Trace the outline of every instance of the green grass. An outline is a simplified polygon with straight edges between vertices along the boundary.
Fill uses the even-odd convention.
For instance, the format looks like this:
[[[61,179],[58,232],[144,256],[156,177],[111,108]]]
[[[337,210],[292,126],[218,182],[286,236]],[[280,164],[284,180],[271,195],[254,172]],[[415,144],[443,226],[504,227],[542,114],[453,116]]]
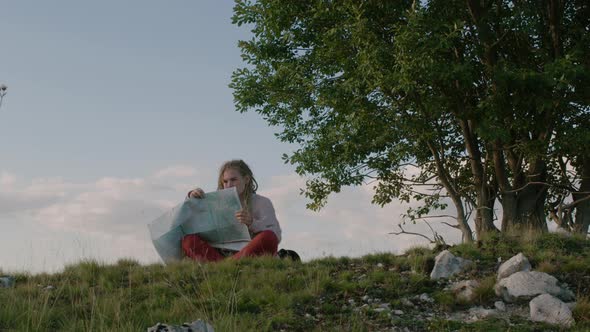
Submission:
[[[16,287],[0,290],[0,331],[143,331],[159,322],[177,325],[199,319],[209,322],[218,331],[382,331],[397,327],[406,327],[412,331],[532,331],[560,329],[515,317],[508,321],[492,318],[474,323],[467,323],[447,320],[446,315],[454,311],[466,309],[473,305],[491,307],[496,299],[493,290],[497,257],[506,259],[521,251],[531,260],[533,267],[551,271],[561,281],[567,282],[577,295],[580,305],[573,311],[577,322],[574,330],[590,330],[590,292],[587,278],[590,273],[590,241],[577,238],[564,238],[549,234],[537,239],[518,240],[496,235],[478,244],[462,244],[449,249],[455,254],[474,260],[476,267],[468,276],[481,281],[474,303],[461,303],[438,282],[432,281],[428,276],[431,263],[437,253],[427,248],[414,248],[399,256],[383,253],[357,258],[327,258],[301,263],[267,257],[207,264],[185,261],[166,266],[158,264],[145,266],[128,259],[109,265],[87,260],[68,266],[61,273],[32,275],[16,274]],[[416,307],[405,307],[402,299],[412,299],[423,293],[434,299],[434,303],[416,303]],[[405,312],[402,316],[375,310],[369,299]],[[422,315],[427,311],[435,314],[427,320]]]

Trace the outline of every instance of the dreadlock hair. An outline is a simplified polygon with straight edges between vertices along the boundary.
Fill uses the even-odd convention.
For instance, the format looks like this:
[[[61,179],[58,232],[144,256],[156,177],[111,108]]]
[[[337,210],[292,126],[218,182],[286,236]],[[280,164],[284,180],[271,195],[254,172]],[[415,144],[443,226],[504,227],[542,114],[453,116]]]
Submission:
[[[256,180],[253,175],[253,173],[247,164],[243,160],[239,159],[235,159],[226,162],[220,167],[218,181],[218,190],[223,189],[223,175],[226,170],[230,169],[234,169],[238,171],[240,175],[248,179],[247,183],[245,183],[244,194],[244,201],[246,209],[250,210],[250,201],[253,194],[255,194],[258,188],[258,184]]]

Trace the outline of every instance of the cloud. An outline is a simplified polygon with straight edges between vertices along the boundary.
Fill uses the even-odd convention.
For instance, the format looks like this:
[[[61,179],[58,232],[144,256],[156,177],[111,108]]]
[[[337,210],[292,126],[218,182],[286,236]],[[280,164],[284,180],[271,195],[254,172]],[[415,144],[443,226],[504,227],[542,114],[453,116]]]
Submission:
[[[103,177],[93,182],[83,183],[68,182],[62,178],[40,178],[24,183],[19,183],[18,177],[7,172],[1,172],[0,178],[3,184],[0,188],[0,225],[10,225],[12,234],[18,234],[22,241],[31,241],[31,248],[39,243],[54,242],[45,238],[45,234],[50,234],[66,247],[83,247],[85,252],[90,252],[98,258],[114,260],[119,258],[132,256],[140,261],[157,260],[147,228],[147,224],[183,200],[187,188],[192,187],[182,182],[197,182],[198,178],[175,177],[171,174],[195,175],[185,170],[178,171],[179,167],[169,167],[145,178],[131,178]],[[66,260],[71,261],[73,255],[69,254],[57,259],[49,258],[53,267],[64,264]],[[9,257],[4,259],[3,255],[12,252],[6,241],[0,245],[0,261],[10,261]],[[42,255],[47,250],[39,249],[30,255],[37,256]],[[72,251],[80,253],[77,257],[83,256],[79,248]],[[10,240],[6,234],[1,240]],[[73,245],[81,240],[83,245]],[[39,262],[37,257],[30,261]]]
[[[3,170],[0,174],[0,217],[20,212],[30,213],[38,209],[58,201],[64,197],[67,186],[58,178],[45,178],[37,179],[25,186],[20,184],[17,176]]]
[[[318,212],[305,210],[306,199],[299,194],[301,188],[305,185],[305,181],[295,174],[271,178],[270,186],[259,192],[272,200],[283,230],[283,241],[280,246],[301,252],[304,259],[312,259],[327,255],[340,256],[359,256],[379,252],[389,252],[400,253],[413,246],[427,244],[426,240],[420,237],[409,235],[393,235],[388,233],[398,231],[397,225],[403,221],[400,215],[411,206],[418,206],[417,202],[406,203],[395,201],[383,207],[372,204],[373,184],[344,188],[341,192],[330,195],[326,206]],[[439,223],[433,223],[433,228],[447,239],[455,239],[458,232],[446,226],[442,227]],[[423,222],[404,227],[409,231],[425,234],[432,237],[430,229]]]
[[[69,194],[69,199],[53,203],[38,210],[33,219],[40,224],[57,229],[61,229],[66,231],[115,236],[128,236],[144,229],[148,223],[169,209],[182,201],[184,193],[176,190],[180,185],[174,182],[154,183],[152,178],[126,178],[104,177],[86,186],[78,192]]]
[[[0,174],[0,188],[9,188],[13,186],[16,182],[16,177],[12,174],[9,173],[5,171],[2,171]]]
[[[0,223],[10,224],[14,231],[33,243],[51,243],[55,241],[48,238],[59,239],[62,251],[68,252],[62,259],[49,258],[54,267],[76,258],[94,258],[110,261],[129,256],[143,262],[158,261],[147,230],[147,224],[182,201],[187,189],[193,187],[192,183],[209,183],[211,179],[203,179],[187,168],[170,166],[144,178],[103,177],[93,182],[83,183],[70,182],[58,177],[36,179],[27,184],[20,183],[18,177],[6,172],[1,173],[0,178],[4,185],[0,189],[0,212],[13,211],[11,218],[0,213]],[[424,239],[409,235],[397,236],[387,234],[397,230],[397,224],[401,222],[400,215],[409,206],[396,201],[382,208],[371,203],[373,192],[371,185],[343,189],[340,193],[331,195],[327,205],[319,213],[305,209],[306,198],[300,195],[300,190],[305,184],[305,180],[293,173],[271,177],[258,192],[271,199],[283,230],[283,240],[279,247],[298,251],[304,260],[328,256],[351,256],[356,257],[377,252],[390,252],[399,253],[413,245],[426,243]],[[426,224],[408,225],[408,230],[430,234]],[[11,221],[15,215],[25,222],[16,225]],[[11,251],[0,244],[0,256]],[[448,228],[439,230],[445,234],[456,231]],[[35,255],[41,255],[46,249],[37,249]],[[30,261],[40,261],[36,258]]]
[[[197,174],[196,170],[192,167],[184,165],[174,165],[176,166],[171,166],[157,172],[152,176],[156,179],[169,178],[176,178],[191,177]]]

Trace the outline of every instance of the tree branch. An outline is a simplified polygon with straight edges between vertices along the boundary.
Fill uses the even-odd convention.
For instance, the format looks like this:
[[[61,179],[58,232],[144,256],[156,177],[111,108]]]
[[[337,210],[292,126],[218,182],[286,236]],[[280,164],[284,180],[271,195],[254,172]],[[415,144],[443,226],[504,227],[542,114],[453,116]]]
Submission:
[[[456,216],[446,215],[437,215],[433,216],[430,216],[418,217],[414,219],[426,219],[441,218],[446,217],[451,218],[456,220],[457,218]]]
[[[590,200],[590,195],[589,195],[585,197],[574,201],[573,202],[566,205],[561,206],[560,208],[564,210],[568,210],[571,209],[580,203],[585,201]],[[586,192],[586,194],[589,194],[590,192]],[[580,193],[582,192],[578,192],[576,193]]]
[[[459,229],[459,226],[457,225],[453,225],[446,222],[440,222],[450,227],[457,229]]]
[[[502,193],[512,193],[524,190],[526,188],[530,185],[541,185],[558,188],[565,189],[571,191],[575,189],[568,186],[556,184],[552,184],[544,182],[536,181],[530,181],[523,186],[517,189],[505,191],[502,191]],[[590,193],[590,192],[576,192],[583,194]]]
[[[401,230],[401,232],[391,232],[387,234],[399,235],[404,234],[419,236],[422,237],[426,239],[431,243],[436,243],[434,240],[424,235],[419,233],[409,232],[403,229],[403,228],[399,223],[398,226]]]

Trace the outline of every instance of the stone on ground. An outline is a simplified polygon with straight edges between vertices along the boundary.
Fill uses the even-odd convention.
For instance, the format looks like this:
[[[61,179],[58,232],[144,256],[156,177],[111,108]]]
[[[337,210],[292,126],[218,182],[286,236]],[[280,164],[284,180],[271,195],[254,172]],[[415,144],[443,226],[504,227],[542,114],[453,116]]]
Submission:
[[[448,250],[444,250],[436,256],[435,261],[435,265],[430,275],[431,279],[435,279],[448,278],[456,274],[460,273],[464,271],[472,265],[472,261],[458,257],[454,255]]]
[[[570,327],[574,322],[570,308],[563,302],[554,296],[547,294],[543,294],[536,297],[529,303],[530,311],[530,317],[532,321],[543,322],[564,327]]]

